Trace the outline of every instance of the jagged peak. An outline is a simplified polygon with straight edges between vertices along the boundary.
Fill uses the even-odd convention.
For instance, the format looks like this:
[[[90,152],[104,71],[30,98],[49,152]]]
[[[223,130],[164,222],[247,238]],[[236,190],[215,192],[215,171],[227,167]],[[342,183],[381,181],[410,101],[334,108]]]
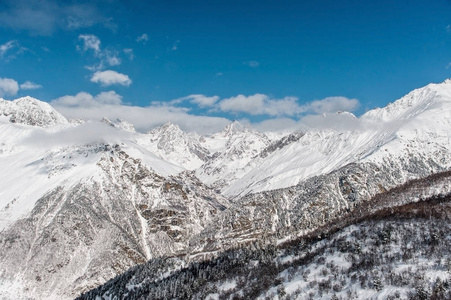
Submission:
[[[225,127],[222,131],[223,135],[227,136],[231,135],[235,133],[248,131],[249,130],[246,126],[242,125],[239,121],[235,120],[232,121],[232,122]]]
[[[164,135],[170,133],[182,134],[186,134],[178,125],[170,121],[169,121],[149,131],[147,134],[152,135]]]
[[[161,126],[160,127],[161,129],[165,131],[172,130],[182,131],[178,125],[170,121],[167,122]]]

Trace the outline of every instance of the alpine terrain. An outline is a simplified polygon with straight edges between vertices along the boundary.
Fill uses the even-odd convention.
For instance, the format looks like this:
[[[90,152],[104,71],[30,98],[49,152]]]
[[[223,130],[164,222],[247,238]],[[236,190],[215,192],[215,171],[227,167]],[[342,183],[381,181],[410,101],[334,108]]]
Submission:
[[[30,97],[0,101],[0,299],[281,299],[451,299],[451,80],[417,89],[385,107],[368,111],[358,118],[348,112],[336,112],[338,123],[331,127],[303,128],[293,132],[260,132],[234,121],[221,131],[208,135],[182,131],[176,124],[167,123],[146,133],[137,132],[128,121],[103,119],[97,122],[67,119],[46,103]]]

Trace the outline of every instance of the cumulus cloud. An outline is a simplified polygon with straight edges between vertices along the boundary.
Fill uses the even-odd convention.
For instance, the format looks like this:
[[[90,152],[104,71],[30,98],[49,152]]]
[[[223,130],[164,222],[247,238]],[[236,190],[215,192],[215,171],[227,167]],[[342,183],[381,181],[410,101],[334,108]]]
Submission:
[[[136,41],[142,43],[146,43],[149,39],[148,35],[146,33],[142,34],[143,35],[137,37]]]
[[[2,97],[8,95],[12,96],[16,95],[19,89],[19,87],[18,82],[13,79],[7,78],[0,78],[0,97]]]
[[[83,119],[88,120],[98,120],[104,117],[111,119],[119,118],[133,124],[137,131],[142,132],[146,132],[157,126],[161,125],[169,121],[178,124],[183,130],[190,131],[195,131],[199,133],[212,133],[220,130],[230,123],[229,119],[218,117],[214,117],[191,115],[183,108],[169,106],[153,105],[146,107],[104,104],[97,102],[93,103],[93,99],[99,100],[99,96],[94,97],[86,93],[80,93],[75,96],[65,96],[50,102],[54,107],[67,118]],[[71,105],[76,99],[71,97],[75,97],[89,104],[87,105]]]
[[[125,86],[129,86],[132,82],[132,80],[127,75],[111,70],[107,70],[105,71],[99,71],[95,72],[91,78],[91,82],[99,83],[104,86],[108,86],[118,84]]]
[[[338,96],[334,97],[328,97],[321,100],[316,100],[311,102],[305,106],[305,110],[313,112],[319,114],[326,113],[330,113],[340,111],[347,111],[351,112],[356,110],[359,106],[359,101],[356,99],[350,99],[345,97]]]
[[[247,113],[253,115],[286,116],[294,116],[302,111],[301,107],[297,103],[298,98],[292,97],[286,97],[282,99],[272,99],[268,96],[263,94],[256,94],[249,96],[240,95],[230,98],[224,99],[219,102],[219,109],[224,112],[241,113]]]
[[[20,89],[27,90],[37,89],[42,88],[42,85],[29,81],[25,81],[24,83],[20,84]]]
[[[91,48],[95,53],[99,53],[100,51],[100,46],[101,42],[99,38],[97,36],[93,35],[86,34],[86,35],[81,34],[78,39],[83,41],[83,50],[86,51],[90,50]]]
[[[83,107],[87,108],[94,107],[98,107],[104,105],[118,105],[122,104],[122,96],[118,94],[114,91],[109,91],[107,92],[103,92],[95,96],[85,92],[80,92],[74,96],[68,95],[55,99],[51,101],[51,105],[58,107]]]

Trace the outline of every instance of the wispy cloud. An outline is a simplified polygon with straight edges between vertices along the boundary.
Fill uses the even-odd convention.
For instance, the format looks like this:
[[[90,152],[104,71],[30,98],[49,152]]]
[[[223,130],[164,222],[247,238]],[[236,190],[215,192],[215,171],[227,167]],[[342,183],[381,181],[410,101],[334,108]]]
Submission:
[[[46,0],[35,1],[23,0],[3,0],[0,12],[0,26],[7,27],[17,30],[23,30],[35,35],[50,35],[58,29],[71,30],[90,27],[96,24],[104,24],[105,27],[111,28],[111,18],[104,16],[103,10],[94,2],[87,2],[81,3],[77,1],[68,1]]]
[[[42,85],[29,81],[25,81],[24,83],[20,84],[20,89],[27,90],[38,89],[42,88]]]
[[[112,70],[107,70],[105,71],[99,71],[95,72],[91,78],[91,82],[99,83],[104,86],[116,85],[117,84],[125,86],[129,86],[132,82],[128,75],[123,74]]]
[[[137,42],[145,44],[149,39],[148,35],[145,33],[140,36],[138,36],[136,40]]]
[[[2,97],[8,95],[12,96],[16,95],[19,89],[19,86],[17,81],[13,79],[9,78],[0,78],[0,97]]]
[[[219,99],[219,96],[213,96],[209,97],[201,94],[194,94],[181,98],[177,99],[176,101],[180,102],[185,101],[189,101],[189,102],[198,106],[202,108],[211,107],[212,107],[216,104]]]
[[[84,51],[93,50],[97,55],[100,51],[100,46],[101,42],[99,38],[97,36],[93,35],[85,34],[81,34],[78,39],[83,41],[83,49]]]
[[[12,40],[0,45],[0,58],[4,58],[7,53],[12,49],[18,46],[18,42],[16,40]]]
[[[176,51],[178,48],[179,43],[180,45],[180,40],[176,40],[173,44],[170,50],[172,51]]]
[[[123,52],[128,56],[129,60],[133,60],[134,58],[134,56],[133,49],[129,48],[125,48],[127,49],[123,49]]]
[[[107,62],[110,66],[116,66],[121,64],[121,60],[118,55],[120,54],[116,51],[108,51],[108,49],[105,53],[105,58]]]
[[[112,49],[102,49],[101,44],[101,40],[97,36],[89,34],[81,34],[78,39],[82,41],[82,46],[78,45],[77,49],[83,52],[89,52],[91,49],[95,57],[100,61],[98,63],[90,66],[86,66],[84,67],[93,72],[101,70],[109,66],[116,66],[121,64],[120,51]],[[132,51],[129,55],[133,55]]]
[[[256,61],[247,61],[242,64],[244,64],[252,68],[258,68],[260,66],[260,62]]]

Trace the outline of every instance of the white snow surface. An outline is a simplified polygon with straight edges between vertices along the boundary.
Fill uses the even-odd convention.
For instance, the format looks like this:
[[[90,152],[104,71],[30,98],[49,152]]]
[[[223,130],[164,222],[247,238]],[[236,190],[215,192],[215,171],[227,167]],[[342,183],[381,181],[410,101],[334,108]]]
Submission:
[[[385,107],[372,110],[358,118],[356,129],[313,129],[308,131],[298,140],[269,152],[265,157],[259,154],[275,140],[267,137],[276,135],[259,133],[234,121],[221,132],[208,136],[200,136],[194,133],[185,133],[176,124],[168,123],[146,134],[136,133],[132,125],[119,120],[113,121],[105,119],[98,123],[70,123],[48,104],[30,97],[26,97],[11,101],[0,99],[0,181],[2,185],[0,192],[0,230],[32,209],[35,201],[57,186],[71,185],[86,177],[94,176],[99,168],[95,165],[100,156],[94,152],[87,154],[91,148],[100,143],[118,144],[131,156],[139,159],[158,174],[165,176],[174,175],[186,170],[194,171],[196,176],[207,185],[217,186],[225,196],[236,196],[293,186],[310,177],[327,173],[353,162],[370,162],[381,164],[387,159],[395,160],[415,153],[423,157],[441,156],[451,158],[451,80],[438,84],[432,84],[414,91]],[[442,161],[443,168],[451,167],[451,159]],[[12,115],[22,122],[10,123]]]

